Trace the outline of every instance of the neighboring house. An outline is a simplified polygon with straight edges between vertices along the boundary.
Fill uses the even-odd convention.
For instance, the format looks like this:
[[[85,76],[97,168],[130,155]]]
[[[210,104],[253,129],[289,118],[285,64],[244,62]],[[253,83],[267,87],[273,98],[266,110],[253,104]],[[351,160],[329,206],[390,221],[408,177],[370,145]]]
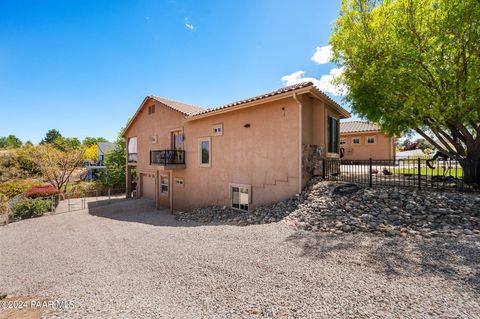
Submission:
[[[429,158],[432,156],[428,156],[430,155],[424,153],[421,149],[415,149],[413,150],[404,151],[398,152],[396,154],[396,160],[416,159],[419,158]]]
[[[371,123],[364,121],[349,121],[340,123],[340,146],[343,150],[343,160],[367,160],[371,158],[375,160],[395,160],[395,138],[390,137],[381,132],[379,127]]]
[[[322,157],[339,157],[339,120],[350,115],[347,111],[308,82],[295,85],[212,109],[206,109],[154,96],[146,96],[123,133],[127,143],[127,197],[132,193],[132,170],[136,169],[138,180],[137,197],[152,198],[158,207],[182,210],[212,205],[228,206],[247,211],[253,207],[286,199],[300,192],[310,178],[315,174]]]
[[[115,146],[115,144],[110,142],[97,142],[98,150],[98,160],[101,165],[103,165],[105,158],[105,154],[111,149]]]
[[[98,161],[85,161],[84,167],[86,168],[84,175],[84,180],[89,181],[98,180],[100,177],[101,171],[105,169],[105,163],[104,165],[105,156],[108,151],[114,147],[115,143],[105,142],[97,142],[98,154]]]

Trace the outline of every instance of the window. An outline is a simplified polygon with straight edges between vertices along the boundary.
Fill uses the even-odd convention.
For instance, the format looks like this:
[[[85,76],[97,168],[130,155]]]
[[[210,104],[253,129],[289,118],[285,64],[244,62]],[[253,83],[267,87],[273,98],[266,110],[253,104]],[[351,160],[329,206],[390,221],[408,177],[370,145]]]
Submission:
[[[153,106],[149,106],[148,109],[148,113],[149,115],[155,113],[155,105],[151,105]]]
[[[104,161],[104,155],[99,155],[99,161]]]
[[[211,165],[211,140],[209,136],[208,138],[204,138],[200,139],[199,144],[199,160],[200,166],[205,167],[210,167]]]
[[[168,176],[162,175],[160,177],[160,193],[163,194],[168,194],[169,183],[169,179]]]
[[[223,135],[223,124],[217,124],[213,126],[213,134],[216,135]]]
[[[235,208],[242,210],[248,211],[249,207],[249,187],[231,186],[231,191],[232,207]]]
[[[176,178],[175,180],[177,185],[182,186],[183,186],[184,182],[183,178]]]
[[[338,153],[339,132],[338,127],[339,129],[338,121],[337,119],[332,117],[328,116],[327,122],[328,136],[328,153]]]
[[[355,145],[360,145],[360,138],[358,137],[354,138],[352,138],[352,144]]]
[[[346,145],[346,140],[344,139],[340,139],[340,145]]]
[[[376,144],[375,137],[370,136],[366,138],[366,143],[372,145]]]

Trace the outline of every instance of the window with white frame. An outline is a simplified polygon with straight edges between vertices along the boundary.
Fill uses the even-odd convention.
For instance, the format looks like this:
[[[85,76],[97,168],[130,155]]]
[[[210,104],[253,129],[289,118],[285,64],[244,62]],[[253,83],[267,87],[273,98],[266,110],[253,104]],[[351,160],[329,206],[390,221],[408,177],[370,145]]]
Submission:
[[[360,145],[360,138],[358,137],[354,137],[356,138],[352,138],[352,144],[355,145]]]
[[[366,138],[366,143],[370,145],[372,145],[376,144],[376,142],[375,137],[371,136],[370,136]]]
[[[182,186],[184,185],[184,179],[182,178],[176,178],[175,180],[177,185]]]
[[[211,165],[211,138],[209,137],[207,138],[201,138],[199,141],[199,165],[203,167],[210,167]]]
[[[340,143],[339,141],[340,145],[346,145],[346,139],[342,139],[344,138],[340,139]]]
[[[168,176],[164,175],[161,175],[160,178],[160,193],[163,194],[168,194],[169,184],[169,180]]]
[[[250,189],[247,187],[235,186],[231,186],[231,191],[232,207],[238,209],[246,211],[248,211],[249,207],[250,193]]]

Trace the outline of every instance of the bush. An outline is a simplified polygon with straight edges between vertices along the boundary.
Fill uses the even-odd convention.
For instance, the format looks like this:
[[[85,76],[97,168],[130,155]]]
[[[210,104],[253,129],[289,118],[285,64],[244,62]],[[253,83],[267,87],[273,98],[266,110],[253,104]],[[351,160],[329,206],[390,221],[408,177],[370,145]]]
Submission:
[[[0,184],[0,193],[1,193],[8,197],[9,199],[14,197],[25,192],[32,187],[33,183],[33,182],[25,180],[11,180]]]
[[[12,212],[14,218],[18,219],[22,219],[41,216],[45,213],[49,211],[51,207],[51,200],[46,199],[34,198],[26,198],[21,201],[13,205]]]
[[[29,198],[47,197],[50,196],[57,195],[59,192],[56,188],[51,185],[46,185],[42,186],[34,186],[29,189],[26,193],[25,196]]]

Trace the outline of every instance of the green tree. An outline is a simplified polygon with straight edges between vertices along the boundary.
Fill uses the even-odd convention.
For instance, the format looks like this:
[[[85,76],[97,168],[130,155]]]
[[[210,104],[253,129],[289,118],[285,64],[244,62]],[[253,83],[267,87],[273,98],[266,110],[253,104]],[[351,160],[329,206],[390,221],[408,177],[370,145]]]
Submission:
[[[92,137],[85,137],[82,142],[82,144],[88,147],[89,147],[99,142],[108,142],[108,140],[102,137],[96,137],[98,138]]]
[[[75,150],[81,148],[82,144],[78,138],[77,138],[58,137],[60,138],[55,139],[52,143],[49,143],[57,149],[62,151]]]
[[[459,160],[464,166],[472,160],[480,160],[480,1],[476,0],[343,0],[340,15],[335,24],[333,34],[330,40],[334,53],[334,61],[342,65],[344,72],[338,81],[348,87],[346,100],[351,103],[354,112],[380,124],[385,131],[393,135],[401,135],[407,132],[415,131],[436,148],[446,154]],[[475,168],[464,173],[480,182],[480,174],[474,176]]]
[[[56,140],[60,138],[62,138],[62,136],[58,130],[54,129],[50,129],[46,134],[44,138],[40,143],[42,145],[46,144],[50,144],[54,142]]]
[[[5,137],[0,137],[0,149],[8,149],[19,148],[22,146],[22,142],[19,138],[14,135],[9,135]]]
[[[122,128],[114,144],[115,144],[105,155],[105,164],[106,168],[102,177],[103,182],[111,187],[121,187],[125,186],[126,175],[126,156],[125,152],[126,148],[126,144],[125,140],[122,135],[124,129]]]

